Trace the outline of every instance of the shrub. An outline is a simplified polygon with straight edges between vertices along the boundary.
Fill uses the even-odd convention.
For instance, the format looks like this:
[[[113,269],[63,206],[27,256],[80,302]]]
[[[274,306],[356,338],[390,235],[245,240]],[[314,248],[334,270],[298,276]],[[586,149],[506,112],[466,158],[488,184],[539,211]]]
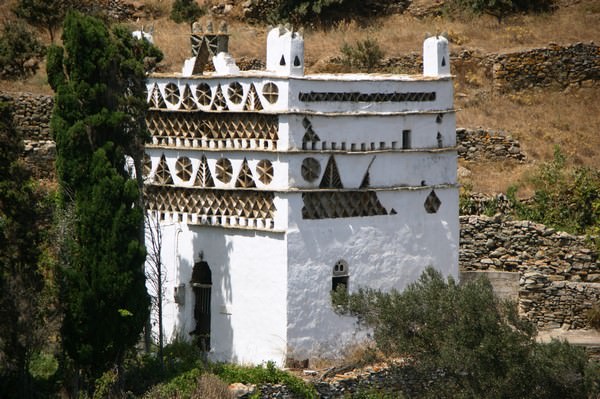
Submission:
[[[370,72],[379,65],[384,55],[383,51],[375,40],[369,39],[359,40],[353,45],[351,45],[344,43],[340,50],[342,54],[341,63],[362,71]]]
[[[199,6],[195,0],[175,0],[173,3],[170,16],[170,19],[177,23],[181,23],[185,22],[189,24],[191,29],[194,22],[199,18],[206,14],[206,9]]]
[[[594,235],[600,232],[600,171],[584,167],[570,169],[566,168],[566,156],[556,146],[553,160],[540,166],[529,180],[535,191],[531,201],[527,203],[520,202],[516,198],[517,187],[511,187],[507,194],[515,209],[517,216],[524,219],[536,221],[573,234],[590,234]]]
[[[38,67],[39,59],[43,57],[45,49],[23,22],[19,21],[8,21],[3,26],[0,38],[0,78],[25,78],[35,73]]]
[[[288,22],[312,25],[326,24],[338,20],[342,20],[354,18],[360,16],[377,15],[386,9],[390,2],[378,0],[278,0],[270,3],[272,7],[268,12],[270,22],[275,23]]]
[[[409,358],[419,380],[428,381],[426,397],[498,398],[506,397],[551,398],[587,398],[597,388],[583,382],[598,379],[598,370],[589,363],[583,351],[566,343],[538,344],[534,340],[535,329],[531,324],[519,318],[514,304],[501,302],[494,296],[490,282],[483,278],[460,285],[451,278],[445,280],[440,273],[430,268],[425,271],[417,282],[411,284],[402,292],[393,291],[388,293],[365,289],[351,295],[337,290],[332,297],[337,313],[354,315],[360,324],[372,328],[374,339],[379,349],[388,356]]]
[[[496,17],[499,23],[508,15],[520,12],[543,12],[552,10],[554,6],[554,0],[451,0],[445,3],[445,10],[451,14],[462,13],[472,13],[477,15],[486,14]]]

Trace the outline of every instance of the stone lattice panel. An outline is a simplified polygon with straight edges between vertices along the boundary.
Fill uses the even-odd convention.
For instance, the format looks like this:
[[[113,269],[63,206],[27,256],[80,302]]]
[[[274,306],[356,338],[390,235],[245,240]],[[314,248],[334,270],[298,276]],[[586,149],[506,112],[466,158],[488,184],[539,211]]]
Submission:
[[[179,178],[184,181],[189,181],[192,177],[193,169],[191,160],[187,157],[179,157],[176,162],[176,173]]]
[[[224,111],[228,110],[227,102],[226,102],[220,83],[217,87],[214,100],[211,106],[211,110],[215,110]]]
[[[336,188],[340,189],[344,187],[343,186],[334,156],[330,156],[327,165],[325,169],[324,174],[319,186],[321,188]]]
[[[196,103],[194,99],[190,88],[189,85],[186,85],[183,92],[181,107],[182,108],[186,110],[194,110],[198,108]]]
[[[163,154],[160,159],[160,161],[154,175],[154,179],[155,183],[160,184],[173,184],[173,182],[170,170],[166,161],[165,155]]]
[[[210,87],[207,83],[200,83],[196,88],[196,96],[200,105],[207,106],[211,104],[212,98],[212,91]]]
[[[157,84],[155,83],[151,92],[150,98],[149,101],[150,107],[157,108],[162,108],[162,109],[166,108],[166,105],[164,101],[161,93]]]
[[[174,105],[178,103],[180,98],[179,87],[174,83],[168,83],[165,87],[165,98],[169,103]]]
[[[262,89],[262,93],[265,98],[270,104],[274,104],[278,100],[279,92],[278,86],[274,83],[270,82],[268,82],[264,84]]]
[[[254,84],[251,84],[246,99],[244,106],[244,110],[247,111],[258,111],[263,110],[263,107],[255,87]]]
[[[274,172],[273,166],[271,161],[267,160],[260,160],[257,164],[257,172],[259,180],[264,184],[267,185],[272,181]]]
[[[207,159],[205,155],[203,155],[199,166],[194,185],[201,187],[213,187],[215,186],[213,178],[208,165]]]
[[[235,186],[238,188],[255,188],[256,186],[252,173],[248,165],[246,158],[244,158],[239,175],[238,175]]]
[[[151,211],[193,214],[208,217],[216,216],[221,217],[239,217],[249,219],[273,219],[276,211],[273,192],[244,190],[222,190],[190,188],[167,186],[150,185],[145,188],[147,209]]]
[[[320,192],[311,192],[303,193],[302,197],[304,205],[302,209],[302,215],[303,219],[321,219],[336,218],[357,217],[381,215],[388,215],[387,211],[380,202],[375,191],[324,191]]]
[[[403,92],[381,93],[340,92],[299,92],[299,100],[305,102],[415,102],[436,101],[436,92]]]
[[[238,82],[231,82],[229,85],[227,92],[228,97],[231,102],[235,104],[240,104],[243,100],[243,94],[244,94],[242,85]]]
[[[194,142],[191,139],[211,140],[232,140],[233,147],[249,148],[247,140],[254,140],[255,147],[259,146],[258,140],[268,140],[270,148],[276,148],[276,142],[278,138],[278,117],[274,115],[235,113],[220,114],[199,112],[164,112],[152,110],[146,113],[146,125],[153,138],[153,143],[169,146],[175,146],[175,140],[168,139],[190,139],[182,145],[202,147],[202,143]]]
[[[231,162],[226,158],[220,158],[216,163],[216,167],[215,174],[218,179],[223,182],[227,183],[231,181],[233,173],[233,168]]]

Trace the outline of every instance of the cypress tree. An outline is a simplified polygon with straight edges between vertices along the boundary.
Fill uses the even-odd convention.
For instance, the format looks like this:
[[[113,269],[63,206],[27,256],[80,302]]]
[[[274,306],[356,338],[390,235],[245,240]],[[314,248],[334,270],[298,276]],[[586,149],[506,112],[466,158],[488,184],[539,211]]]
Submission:
[[[62,243],[59,273],[64,320],[61,333],[64,348],[80,376],[95,377],[112,367],[120,365],[127,350],[138,342],[141,331],[148,317],[149,299],[146,289],[143,268],[145,253],[143,234],[144,219],[140,185],[126,170],[125,156],[134,158],[136,170],[140,170],[144,142],[147,137],[144,120],[146,108],[144,58],[150,56],[160,59],[162,55],[146,41],[133,39],[129,31],[121,27],[110,29],[97,19],[72,12],[66,16],[63,35],[64,48],[51,46],[48,56],[48,79],[56,94],[51,126],[57,145],[57,171],[61,187],[61,204],[67,225]]]

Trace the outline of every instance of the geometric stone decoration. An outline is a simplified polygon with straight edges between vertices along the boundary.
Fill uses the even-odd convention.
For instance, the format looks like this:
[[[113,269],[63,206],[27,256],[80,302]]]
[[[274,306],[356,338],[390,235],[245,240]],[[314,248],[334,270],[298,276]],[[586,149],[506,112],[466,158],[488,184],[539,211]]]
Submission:
[[[257,170],[258,178],[263,184],[268,185],[272,181],[273,175],[273,166],[270,160],[260,160],[257,165]]]
[[[436,92],[404,92],[382,93],[370,93],[348,92],[299,92],[299,100],[303,102],[320,102],[324,101],[331,102],[413,102],[436,101]]]
[[[211,110],[215,110],[224,111],[228,110],[228,107],[222,91],[222,90],[220,83],[217,87],[214,101],[211,107]]]
[[[224,183],[227,183],[231,181],[233,171],[231,162],[225,158],[220,158],[216,164],[216,169],[215,173],[217,178]]]
[[[208,164],[207,159],[204,154],[201,159],[201,160],[194,185],[201,187],[215,187],[214,183]]]
[[[301,174],[304,179],[309,182],[315,181],[320,175],[321,171],[321,167],[319,161],[314,158],[309,157],[304,159],[301,166]]]
[[[154,182],[158,184],[173,184],[172,176],[170,171],[164,154],[162,154],[159,164],[156,171],[154,175]]]
[[[374,161],[376,157],[374,156],[371,160],[368,166],[362,181],[359,187],[361,189],[369,187],[370,183],[370,179],[369,170]]]
[[[248,165],[246,158],[245,157],[242,163],[241,169],[235,184],[236,188],[255,188],[256,186],[253,178],[252,173]]]
[[[242,102],[243,98],[243,89],[240,83],[238,82],[233,82],[229,84],[228,91],[228,97],[231,102],[235,104],[239,104]]]
[[[264,84],[262,89],[262,93],[265,98],[269,103],[273,104],[277,102],[279,89],[276,84],[271,82],[269,82]]]
[[[234,140],[233,147],[238,148],[244,148],[248,146],[247,140],[254,140],[257,148],[259,139],[268,142],[270,148],[275,149],[278,138],[278,116],[254,113],[229,113],[225,114],[197,112],[166,112],[151,110],[146,113],[146,125],[156,144],[175,146],[175,138],[184,139],[229,140]],[[186,146],[200,147],[202,143],[194,143]]]
[[[155,83],[152,90],[150,97],[150,107],[157,108],[165,108],[166,106],[164,101],[157,84]]]
[[[331,155],[328,161],[323,177],[319,186],[321,188],[333,188],[342,189],[343,187],[335,159],[333,155]]]
[[[189,86],[190,85],[186,85],[183,93],[181,106],[186,110],[192,110],[197,109],[197,105],[193,98],[191,90]]]
[[[316,150],[316,143],[320,141],[319,136],[313,131],[311,123],[308,118],[304,117],[302,123],[305,129],[305,133],[302,140],[302,149],[305,150],[309,149]],[[309,142],[310,144],[310,149],[309,146]]]
[[[441,201],[436,194],[434,190],[432,190],[426,199],[424,205],[426,212],[431,214],[436,213],[441,205]]]
[[[152,163],[151,158],[148,154],[144,153],[143,158],[142,167],[143,165],[143,173],[142,175],[145,179],[150,175],[152,167]]]
[[[192,176],[192,163],[189,157],[179,157],[176,162],[176,173],[179,178],[184,181],[189,181]]]
[[[196,91],[196,96],[200,105],[206,106],[210,105],[210,104],[212,100],[212,92],[210,86],[206,83],[201,83],[197,86]]]
[[[340,192],[336,191],[330,192],[306,192],[302,194],[303,203],[302,214],[303,219],[319,219],[338,218],[357,217],[381,215],[387,215],[388,213],[379,200],[375,191],[360,191],[346,191]]]
[[[443,116],[445,116],[441,113],[436,116],[436,123],[441,124],[443,120]]]
[[[258,219],[273,219],[276,211],[273,200],[274,192],[249,190],[207,190],[195,188],[149,185],[145,189],[147,206],[150,211],[195,214],[199,216],[215,217],[231,216]],[[223,221],[217,223],[223,225]]]
[[[165,87],[165,97],[166,101],[167,101],[173,105],[177,104],[179,101],[179,88],[176,84],[172,83],[168,83]]]
[[[251,84],[248,93],[244,107],[245,112],[246,111],[256,111],[263,110],[263,107],[259,97],[256,91],[254,84]]]

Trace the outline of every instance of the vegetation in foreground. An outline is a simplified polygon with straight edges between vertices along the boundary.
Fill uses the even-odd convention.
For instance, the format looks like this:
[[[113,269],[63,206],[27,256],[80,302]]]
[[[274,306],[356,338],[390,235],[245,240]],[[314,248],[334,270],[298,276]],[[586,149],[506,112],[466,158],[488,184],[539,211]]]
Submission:
[[[338,313],[355,316],[361,326],[372,328],[376,345],[387,357],[408,357],[416,374],[423,383],[419,397],[434,398],[589,398],[599,393],[600,369],[598,364],[589,362],[583,349],[558,341],[545,344],[535,342],[535,329],[532,324],[519,318],[514,304],[499,301],[495,296],[489,281],[483,278],[460,285],[450,277],[446,280],[435,270],[427,269],[417,282],[411,284],[402,292],[394,291],[387,293],[365,288],[349,295],[344,289],[332,293],[333,303]]]

